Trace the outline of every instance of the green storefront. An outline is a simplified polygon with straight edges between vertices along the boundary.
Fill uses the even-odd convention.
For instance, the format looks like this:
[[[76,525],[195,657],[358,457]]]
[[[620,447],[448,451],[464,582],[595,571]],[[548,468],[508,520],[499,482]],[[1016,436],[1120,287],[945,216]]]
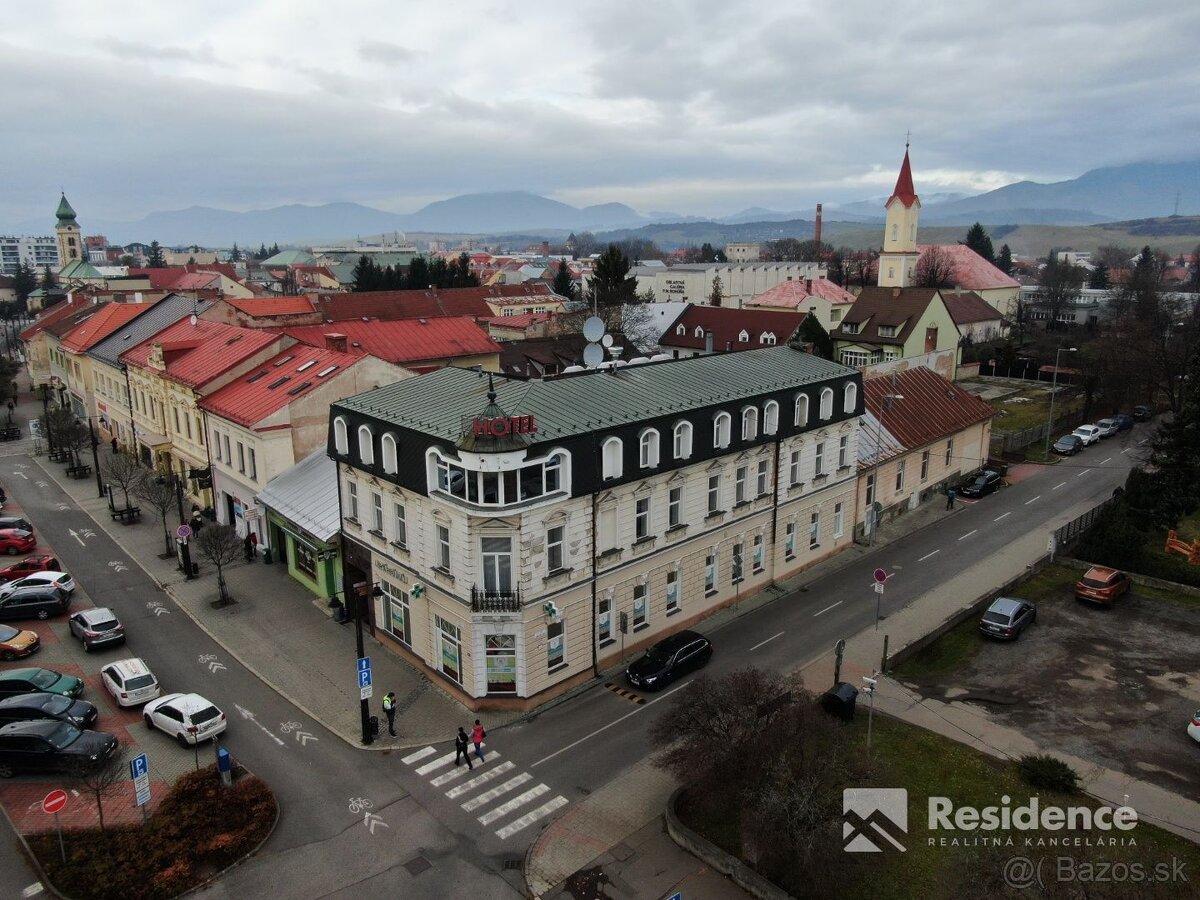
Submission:
[[[323,448],[270,480],[257,497],[257,503],[264,509],[266,522],[266,542],[274,563],[286,565],[289,575],[319,597],[331,597],[341,588],[341,569],[340,524],[337,497],[336,467]]]

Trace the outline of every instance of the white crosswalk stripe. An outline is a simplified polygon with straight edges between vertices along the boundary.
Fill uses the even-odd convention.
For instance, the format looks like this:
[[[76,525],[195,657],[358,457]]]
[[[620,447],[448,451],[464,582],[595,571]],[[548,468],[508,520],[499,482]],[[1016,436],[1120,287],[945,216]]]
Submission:
[[[412,766],[415,773],[426,778],[433,787],[442,788],[457,782],[445,790],[445,797],[459,802],[464,811],[477,814],[476,819],[484,826],[497,826],[494,832],[502,841],[546,818],[569,803],[565,796],[557,795],[530,810],[529,806],[552,791],[546,783],[534,783],[534,776],[527,772],[518,772],[513,761],[499,762],[500,752],[485,750],[483,771],[477,774],[465,766],[453,766],[457,754],[452,752],[439,756],[436,747],[429,746],[413,752],[401,759],[405,765]],[[514,794],[520,788],[523,792]]]

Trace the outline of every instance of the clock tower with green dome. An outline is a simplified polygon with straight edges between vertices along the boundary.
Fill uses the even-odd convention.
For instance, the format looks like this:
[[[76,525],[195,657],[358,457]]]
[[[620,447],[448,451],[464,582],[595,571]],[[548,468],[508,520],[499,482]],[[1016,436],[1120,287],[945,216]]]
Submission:
[[[60,269],[72,263],[83,259],[83,242],[80,227],[76,220],[76,214],[63,192],[56,213],[56,237]]]

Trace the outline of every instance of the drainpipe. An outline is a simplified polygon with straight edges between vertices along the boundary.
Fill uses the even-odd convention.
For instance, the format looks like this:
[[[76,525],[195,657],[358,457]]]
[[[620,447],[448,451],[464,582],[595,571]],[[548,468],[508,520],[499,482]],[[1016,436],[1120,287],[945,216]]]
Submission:
[[[593,490],[591,496],[591,515],[590,534],[591,554],[589,563],[591,571],[591,603],[592,661],[593,675],[598,678],[601,674],[598,663],[598,648],[597,617],[598,613],[596,557],[597,545],[597,506],[598,491]],[[599,455],[594,433],[593,436],[594,472],[601,472]],[[572,481],[574,481],[574,470],[572,466]],[[612,612],[610,608],[610,629]]]
[[[776,438],[774,442],[774,470],[772,476],[772,514],[771,521],[772,543],[772,551],[770,575],[771,583],[775,582],[775,574],[776,549],[778,541],[777,527],[779,503],[779,487],[780,481],[778,477],[781,451],[781,436],[780,423],[782,408],[781,408],[776,425]]]

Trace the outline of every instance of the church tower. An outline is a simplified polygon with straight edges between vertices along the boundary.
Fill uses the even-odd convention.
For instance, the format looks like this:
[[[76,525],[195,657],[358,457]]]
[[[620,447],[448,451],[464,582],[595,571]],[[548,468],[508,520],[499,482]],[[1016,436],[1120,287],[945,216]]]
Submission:
[[[914,283],[914,273],[919,257],[917,236],[920,202],[914,190],[907,143],[905,154],[894,190],[886,205],[886,217],[883,247],[878,263],[878,286],[883,287],[908,287]]]
[[[63,193],[56,212],[56,236],[60,270],[71,263],[83,259],[83,242],[80,228],[76,220],[76,214]]]

